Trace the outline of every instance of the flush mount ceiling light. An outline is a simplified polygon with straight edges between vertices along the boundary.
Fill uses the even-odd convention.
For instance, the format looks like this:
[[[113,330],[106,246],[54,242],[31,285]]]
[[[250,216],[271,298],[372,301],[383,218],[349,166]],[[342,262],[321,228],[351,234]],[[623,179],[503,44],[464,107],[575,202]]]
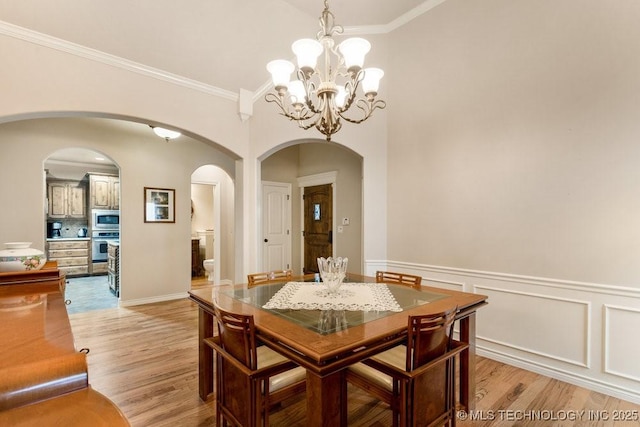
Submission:
[[[280,109],[282,115],[297,123],[302,129],[317,128],[330,142],[332,136],[342,128],[342,121],[359,124],[369,118],[376,108],[384,109],[386,105],[385,101],[376,99],[380,80],[385,73],[379,68],[363,68],[364,58],[370,49],[370,42],[361,38],[348,38],[336,46],[333,36],[343,34],[343,27],[334,24],[334,15],[329,11],[328,0],[325,0],[320,22],[321,29],[317,34],[317,40],[309,39],[302,39],[293,43],[292,48],[297,57],[298,68],[296,72],[297,79],[290,81],[291,74],[295,69],[294,64],[286,60],[275,60],[267,63],[267,69],[271,73],[275,91],[267,94],[265,100],[276,104]],[[322,64],[317,66],[318,58],[324,52]],[[359,107],[360,112],[353,114],[353,106]]]
[[[169,140],[174,139],[182,135],[180,134],[182,133],[175,131],[159,127],[150,126],[153,130],[155,134],[163,138],[168,142]]]

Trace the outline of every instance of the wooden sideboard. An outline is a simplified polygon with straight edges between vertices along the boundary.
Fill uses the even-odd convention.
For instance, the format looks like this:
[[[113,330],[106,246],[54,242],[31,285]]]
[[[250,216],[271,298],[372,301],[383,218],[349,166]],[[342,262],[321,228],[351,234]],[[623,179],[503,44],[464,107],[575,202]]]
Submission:
[[[35,271],[0,273],[0,343],[0,425],[23,426],[31,425],[100,426],[129,426],[128,421],[115,404],[103,395],[92,389],[88,381],[88,370],[85,352],[80,352],[76,350],[65,302],[65,275],[57,267],[57,263],[49,261],[41,270]]]

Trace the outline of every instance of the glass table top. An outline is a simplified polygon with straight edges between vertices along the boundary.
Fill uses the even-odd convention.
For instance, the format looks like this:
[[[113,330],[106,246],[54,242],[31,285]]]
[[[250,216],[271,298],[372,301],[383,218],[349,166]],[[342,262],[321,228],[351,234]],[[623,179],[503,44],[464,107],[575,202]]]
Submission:
[[[313,331],[324,335],[336,332],[374,320],[398,313],[391,311],[359,311],[337,310],[304,310],[282,309],[268,309],[262,308],[287,282],[259,285],[249,288],[238,288],[231,290],[225,290],[221,292],[235,299],[254,306],[291,321]],[[447,295],[424,290],[417,290],[408,286],[388,284],[388,288],[403,311],[448,297]],[[346,280],[346,282],[354,283],[352,281]]]

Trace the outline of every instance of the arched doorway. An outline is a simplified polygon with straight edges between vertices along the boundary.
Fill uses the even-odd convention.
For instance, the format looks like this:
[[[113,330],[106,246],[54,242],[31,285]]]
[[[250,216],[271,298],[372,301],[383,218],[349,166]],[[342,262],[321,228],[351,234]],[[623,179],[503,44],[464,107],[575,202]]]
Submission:
[[[234,186],[230,176],[222,169],[214,165],[203,165],[194,171],[191,177],[191,202],[192,206],[191,225],[191,238],[198,240],[200,268],[201,267],[204,260],[212,260],[213,270],[211,281],[216,284],[233,280],[235,268],[233,229],[234,229]],[[200,269],[200,274],[204,276],[208,273]]]
[[[120,171],[115,162],[103,153],[81,147],[70,147],[56,150],[50,154],[44,162],[45,207],[44,218],[46,237],[43,245],[48,260],[57,262],[59,269],[65,272],[67,279],[66,297],[71,303],[68,307],[69,314],[113,307],[117,307],[120,288],[119,268],[120,218],[119,212],[120,200]]]
[[[0,123],[0,138],[3,154],[0,158],[3,195],[14,202],[15,209],[7,210],[1,215],[0,230],[7,241],[24,241],[37,242],[44,246],[46,231],[43,220],[46,210],[46,192],[44,173],[44,161],[56,150],[72,147],[88,148],[106,154],[117,162],[121,173],[121,243],[123,251],[120,264],[121,285],[120,305],[132,305],[183,297],[190,288],[188,268],[191,254],[188,241],[184,239],[190,231],[190,184],[192,171],[204,163],[215,164],[231,175],[235,172],[237,156],[212,142],[184,134],[179,139],[168,142],[154,134],[149,125],[121,119],[88,117],[39,117]],[[176,200],[176,222],[170,224],[144,223],[144,187],[175,188]],[[232,239],[240,234],[234,233]]]
[[[291,188],[291,265],[295,274],[304,270],[304,215],[303,200],[304,188],[309,185],[332,184],[334,189],[332,207],[332,236],[333,256],[349,257],[350,272],[362,274],[364,261],[363,248],[363,209],[362,205],[363,195],[363,158],[346,147],[333,143],[310,141],[288,146],[272,153],[261,161],[261,182],[288,184]],[[264,228],[262,224],[258,244],[260,248],[264,246]],[[265,207],[261,211],[263,216],[260,224],[265,221]]]

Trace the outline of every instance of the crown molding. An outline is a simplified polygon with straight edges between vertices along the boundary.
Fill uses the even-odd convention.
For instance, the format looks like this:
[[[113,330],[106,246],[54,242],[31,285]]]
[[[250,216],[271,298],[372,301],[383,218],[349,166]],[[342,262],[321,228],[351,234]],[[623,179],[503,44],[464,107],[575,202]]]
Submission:
[[[8,23],[0,20],[0,34],[19,39],[35,44],[91,60],[173,84],[185,87],[211,95],[237,102],[240,96],[236,93],[191,79],[116,56],[48,35]]]
[[[383,25],[357,26],[344,27],[344,35],[384,34],[389,33],[403,26],[409,22],[445,2],[447,0],[428,0],[410,10],[387,24]]]
[[[191,79],[100,51],[12,24],[0,20],[0,34],[19,39],[45,47],[53,49],[122,69],[159,80],[236,102],[240,99],[239,93],[226,90]],[[428,0],[385,25],[356,26],[344,27],[344,35],[386,34],[391,32],[446,1],[447,0]],[[253,103],[259,101],[272,87],[272,81],[268,80],[253,92]]]

